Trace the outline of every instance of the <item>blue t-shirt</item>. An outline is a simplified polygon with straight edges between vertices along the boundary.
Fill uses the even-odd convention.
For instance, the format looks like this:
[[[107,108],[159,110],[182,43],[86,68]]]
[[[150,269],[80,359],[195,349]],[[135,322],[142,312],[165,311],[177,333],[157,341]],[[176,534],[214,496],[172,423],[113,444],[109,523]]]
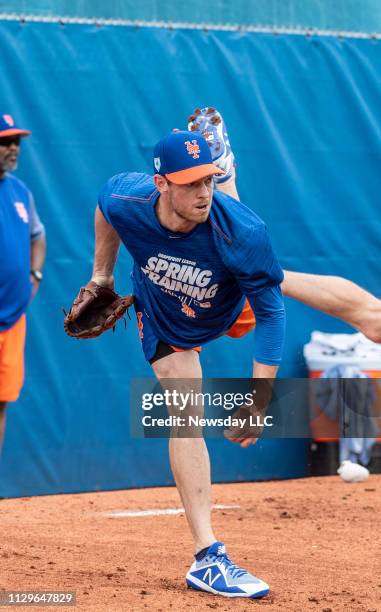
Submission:
[[[11,175],[6,175],[0,182],[0,332],[9,329],[20,317],[26,310],[31,294],[30,269],[30,242],[44,234],[44,229],[39,219],[34,206],[32,195],[23,182]]]
[[[257,318],[255,357],[258,362],[279,365],[283,343],[285,314],[283,300],[279,286],[283,279],[283,272],[273,252],[264,223],[246,206],[221,192],[215,190],[208,220],[187,233],[172,232],[160,224],[155,212],[155,205],[159,196],[151,176],[139,173],[124,173],[111,178],[102,189],[99,195],[98,204],[105,218],[115,229],[134,260],[133,277],[134,292],[149,318],[157,338],[170,345],[186,348],[201,345],[221,335],[229,329],[240,314],[246,295]]]

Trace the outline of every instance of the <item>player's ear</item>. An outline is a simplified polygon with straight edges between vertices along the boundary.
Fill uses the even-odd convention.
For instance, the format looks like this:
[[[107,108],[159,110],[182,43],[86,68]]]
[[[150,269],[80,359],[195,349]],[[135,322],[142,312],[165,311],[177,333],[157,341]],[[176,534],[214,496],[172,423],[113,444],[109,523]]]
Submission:
[[[164,193],[168,191],[168,182],[164,176],[157,174],[155,174],[153,178],[154,178],[154,182],[157,189],[160,193]]]

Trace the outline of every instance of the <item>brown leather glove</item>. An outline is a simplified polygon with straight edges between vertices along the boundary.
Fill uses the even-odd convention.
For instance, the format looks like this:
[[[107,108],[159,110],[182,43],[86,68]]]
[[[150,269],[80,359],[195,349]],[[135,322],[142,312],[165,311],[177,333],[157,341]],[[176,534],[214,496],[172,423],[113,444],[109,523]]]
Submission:
[[[129,295],[124,297],[120,296],[111,289],[99,285],[91,280],[86,286],[81,288],[78,295],[75,299],[67,315],[65,311],[64,328],[65,332],[70,336],[80,339],[87,339],[97,337],[109,329],[114,329],[118,320],[123,318],[128,309],[134,303],[134,295]]]

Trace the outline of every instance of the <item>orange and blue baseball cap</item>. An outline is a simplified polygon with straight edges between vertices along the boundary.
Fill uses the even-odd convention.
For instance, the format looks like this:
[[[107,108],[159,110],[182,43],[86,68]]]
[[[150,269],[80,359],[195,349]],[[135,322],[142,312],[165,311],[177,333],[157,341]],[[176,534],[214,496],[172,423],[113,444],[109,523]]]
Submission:
[[[156,144],[153,156],[154,172],[166,177],[170,181],[176,184],[181,185],[196,181],[211,175],[220,175],[225,173],[213,163],[210,149],[204,137],[197,132],[183,131],[176,130],[171,132]]]
[[[26,137],[31,135],[31,131],[23,129],[17,127],[14,120],[12,116],[8,114],[0,114],[0,138],[4,138],[10,136],[17,136]]]

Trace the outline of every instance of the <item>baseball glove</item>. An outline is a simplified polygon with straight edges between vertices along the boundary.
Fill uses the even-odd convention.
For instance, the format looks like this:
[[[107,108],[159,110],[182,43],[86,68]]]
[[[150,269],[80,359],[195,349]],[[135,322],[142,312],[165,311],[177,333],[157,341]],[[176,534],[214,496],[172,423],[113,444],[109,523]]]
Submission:
[[[97,337],[109,329],[115,329],[116,324],[119,319],[123,318],[128,309],[134,301],[134,296],[130,295],[124,297],[120,296],[111,289],[99,285],[91,280],[86,286],[81,288],[68,313],[64,312],[65,316],[64,323],[64,330],[70,336],[80,339],[87,339]]]

